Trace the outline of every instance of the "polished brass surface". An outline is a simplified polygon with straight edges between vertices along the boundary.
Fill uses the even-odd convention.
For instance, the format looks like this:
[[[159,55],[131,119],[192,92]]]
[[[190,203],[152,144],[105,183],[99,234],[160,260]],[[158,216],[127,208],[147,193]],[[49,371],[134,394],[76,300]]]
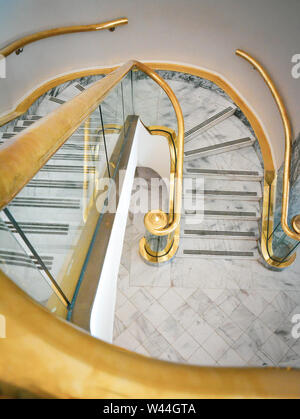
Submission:
[[[292,151],[292,129],[287,110],[280,94],[270,76],[262,65],[253,57],[244,51],[237,49],[236,54],[249,62],[260,74],[270,90],[278,108],[284,128],[285,136],[285,152],[284,163],[283,182],[282,203],[281,224],[284,231],[289,237],[295,240],[300,240],[300,233],[296,231],[291,230],[288,223],[289,196],[290,194],[290,171]]]
[[[280,398],[289,398],[300,397],[300,371],[287,368],[283,369],[277,368],[205,368],[159,361],[130,352],[96,339],[56,317],[34,302],[0,271],[1,286],[0,301],[0,313],[5,316],[9,325],[9,339],[4,339],[1,343],[0,372],[1,381],[40,395],[46,394],[52,397],[87,398],[99,397],[108,398],[152,398]],[[273,161],[271,154],[265,165],[272,168]],[[272,178],[272,170],[269,176],[264,176],[268,184]],[[265,152],[269,149],[266,142]],[[177,226],[174,238],[176,238]]]
[[[86,117],[93,111],[115,85],[134,67],[141,70],[158,83],[168,96],[174,108],[178,123],[177,144],[177,171],[175,179],[176,187],[176,197],[174,207],[174,219],[166,228],[162,229],[151,228],[150,233],[158,235],[167,235],[176,229],[180,222],[181,210],[182,177],[183,163],[184,127],[182,111],[175,95],[165,81],[156,73],[145,65],[136,61],[130,61],[119,68],[84,91],[14,137],[9,146],[3,144],[0,148],[0,209],[7,205],[60,147],[75,131]],[[39,141],[42,136],[43,142]]]
[[[218,74],[211,71],[191,66],[168,63],[152,62],[146,65],[154,69],[169,70],[182,72],[205,78],[215,83],[224,90],[241,109],[251,124],[258,139],[263,156],[265,172],[265,180],[270,186],[276,177],[273,159],[271,149],[262,126],[252,110],[228,82],[227,82]],[[60,84],[66,81],[94,74],[108,74],[116,69],[112,67],[110,68],[94,69],[84,70],[58,77],[42,85],[20,103],[13,112],[0,117],[0,125],[3,124],[25,112],[34,101],[41,95],[51,88]],[[268,200],[268,196],[264,195],[264,202]],[[269,208],[264,203],[263,208]],[[164,135],[163,131],[160,135]],[[264,247],[262,243],[262,248]]]
[[[141,70],[154,80],[166,93],[169,98],[174,109],[177,120],[177,134],[176,143],[177,161],[175,179],[175,186],[174,211],[173,209],[174,217],[167,227],[162,228],[160,227],[156,228],[154,224],[148,223],[147,229],[151,234],[159,236],[164,236],[173,232],[174,232],[179,225],[181,216],[182,196],[183,161],[184,149],[184,123],[182,111],[178,101],[175,95],[166,82],[156,73],[144,64],[138,63],[137,68]]]
[[[27,95],[26,95],[25,99],[21,100],[13,110],[5,113],[0,117],[0,127],[12,120],[20,116],[26,112],[29,108],[37,99],[48,91],[52,88],[57,86],[68,81],[74,80],[86,76],[104,74],[108,74],[116,69],[118,67],[107,67],[109,68],[97,69],[91,69],[83,70],[66,74],[55,78],[44,83],[42,85],[35,89]]]
[[[95,210],[94,218],[96,219],[93,228],[89,229],[90,233],[90,241],[82,240],[76,247],[77,253],[74,262],[81,256],[81,248],[83,248],[85,257],[87,253],[89,244],[94,233],[93,245],[90,249],[89,256],[85,263],[85,267],[79,280],[81,282],[78,293],[72,312],[72,322],[90,332],[90,327],[91,313],[101,274],[106,253],[116,215],[115,211],[105,211],[98,228],[96,230],[96,225],[108,194],[106,193],[101,193],[98,189],[95,198],[97,205],[98,211]],[[119,194],[121,191],[121,183],[123,179],[119,174],[126,170],[130,155],[138,118],[137,116],[129,116],[126,120],[124,126],[121,131],[116,145],[111,158],[115,162],[113,174],[116,186],[115,193],[116,191],[115,203],[116,209],[119,202]],[[101,178],[108,178],[108,173],[106,169],[106,172],[101,174]],[[120,154],[122,148],[123,150],[122,155],[120,160]],[[88,220],[91,218],[89,214]],[[77,274],[76,278],[80,277]]]
[[[169,63],[157,62],[148,62],[146,65],[154,70],[168,70],[186,73],[200,77],[206,78],[216,84],[224,90],[239,107],[245,115],[250,123],[258,139],[262,153],[267,180],[270,184],[275,175],[274,164],[270,145],[263,128],[260,122],[253,111],[234,88],[224,78],[212,71],[192,66]],[[109,74],[118,67],[106,67],[94,69],[87,69],[63,75],[46,82],[30,93],[17,105],[13,111],[6,113],[0,117],[0,126],[19,116],[28,110],[35,100],[50,89],[62,83],[82,77],[91,75],[104,74]]]
[[[61,27],[42,31],[32,34],[28,35],[17,40],[8,45],[0,50],[0,55],[7,57],[7,56],[16,51],[17,55],[23,51],[23,47],[28,44],[45,38],[71,33],[93,31],[116,28],[118,26],[123,25],[128,23],[128,18],[120,18],[109,21],[100,23],[85,25],[77,25],[65,27]]]
[[[170,160],[169,197],[169,212],[168,221],[170,224],[173,220],[174,214],[173,210],[174,208],[174,199],[175,195],[174,190],[175,186],[176,166],[176,160],[177,150],[176,148],[177,140],[175,131],[168,127],[162,126],[149,126],[147,127],[144,125],[151,135],[159,135],[165,137],[169,144]],[[145,237],[140,240],[139,250],[142,257],[147,263],[153,264],[164,263],[172,259],[175,255],[178,249],[180,236],[180,224],[174,232],[168,234],[167,242],[165,247],[162,251],[154,252],[149,246]],[[147,220],[147,214],[145,217],[145,225],[148,229],[149,223]],[[163,213],[165,218],[167,215]]]
[[[167,214],[160,210],[151,210],[145,215],[144,220],[145,227],[146,227],[148,231],[153,228],[156,229],[161,229],[165,228],[168,222],[168,218]]]
[[[30,299],[25,293],[0,271],[1,292],[0,297],[0,312],[7,320],[7,338],[1,340],[0,375],[2,383],[24,389],[29,393],[59,398],[170,398],[176,399],[187,398],[300,398],[300,371],[288,368],[243,368],[201,367],[162,361],[140,355],[94,338],[80,329],[60,319]]]
[[[0,209],[7,205],[29,181],[76,130],[86,118],[98,105],[115,85],[128,73],[135,62],[130,61],[104,78],[95,83],[90,87],[75,97],[33,124],[15,136],[8,144],[4,144],[0,146]]]
[[[211,71],[191,66],[168,63],[151,62],[146,65],[152,68],[177,71],[187,73],[208,79],[215,83],[227,93],[241,109],[251,124],[259,141],[264,161],[265,175],[265,182],[269,185],[273,184],[275,177],[275,170],[270,145],[268,141],[263,128],[254,113],[243,99],[239,95],[230,84],[225,81],[221,76]],[[58,77],[42,85],[20,103],[14,111],[1,117],[0,118],[0,125],[16,117],[25,112],[32,103],[43,93],[53,87],[68,80],[70,80],[87,75],[98,74],[107,74],[112,72],[115,68],[105,68],[101,69],[83,70],[82,71]],[[268,208],[268,196],[264,194],[264,210]],[[262,235],[262,240],[264,240],[264,235]],[[262,243],[262,248],[266,247]],[[263,219],[265,218],[263,213]]]
[[[300,215],[296,215],[298,216],[293,217],[292,222],[292,226],[295,231],[299,234],[300,234]]]
[[[261,242],[261,254],[269,265],[278,267],[279,262],[274,262],[269,253],[269,247],[272,248],[272,243],[267,243],[266,239],[268,228],[268,215],[269,205],[273,208],[274,203],[269,201],[269,185],[273,191],[276,186],[276,181],[275,168],[271,148],[263,127],[253,111],[234,88],[231,84],[230,84],[218,74],[208,70],[186,65],[167,63],[147,63],[147,65],[158,70],[171,70],[189,74],[208,79],[223,89],[234,102],[242,111],[250,123],[255,133],[259,143],[263,158],[264,164],[264,174],[265,192],[263,198],[262,229]],[[291,255],[284,263],[281,267],[286,267],[293,263],[295,259],[295,255]],[[143,249],[140,242],[140,252],[144,253],[143,257],[149,260],[149,255]],[[275,195],[272,195],[272,199],[274,200]]]
[[[281,269],[285,268],[293,264],[296,258],[296,253],[291,254],[290,256],[283,261],[277,258],[273,250],[273,238],[272,234],[274,227],[274,208],[276,201],[276,187],[277,181],[276,176],[270,185],[265,178],[264,183],[263,199],[262,218],[262,229],[260,245],[260,250],[263,257],[267,264],[274,268]]]
[[[275,167],[271,147],[264,129],[260,121],[253,110],[233,86],[233,85],[226,80],[219,74],[213,71],[193,66],[180,64],[157,62],[147,62],[147,66],[157,70],[167,70],[185,73],[208,79],[214,83],[228,94],[235,104],[239,107],[246,117],[254,131],[258,140],[261,150],[264,162],[265,176],[269,184],[275,178]]]
[[[139,252],[142,257],[147,263],[155,265],[161,264],[169,261],[175,256],[179,246],[180,234],[180,225],[174,232],[169,235],[167,245],[163,251],[153,253],[152,249],[149,249],[147,241],[145,237],[142,238],[139,243]]]

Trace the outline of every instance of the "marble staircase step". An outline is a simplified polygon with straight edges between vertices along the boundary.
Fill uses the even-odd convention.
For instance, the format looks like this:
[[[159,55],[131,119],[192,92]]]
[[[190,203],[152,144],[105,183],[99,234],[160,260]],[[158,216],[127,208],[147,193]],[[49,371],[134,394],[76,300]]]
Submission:
[[[62,164],[50,164],[50,163],[43,166],[39,173],[47,173],[47,174],[51,173],[56,174],[60,173],[60,174],[64,173],[63,177],[66,174],[71,174],[71,172],[73,176],[75,174],[79,174],[81,175],[85,172],[89,174],[93,174],[96,173],[96,169],[94,165],[82,166],[84,165],[74,165],[68,164],[70,165]]]
[[[88,132],[90,136],[102,136],[102,127],[100,121],[96,121],[94,120],[89,122],[89,123],[86,127],[84,123],[74,132],[78,135],[84,135]],[[12,133],[16,132],[15,133],[19,132],[32,125],[37,120],[19,120],[15,126]],[[118,126],[112,127],[111,129],[107,128],[107,131],[105,128],[105,133],[107,136],[111,132],[119,133],[120,131],[120,125]]]
[[[194,168],[184,166],[184,177],[201,176],[206,178],[219,179],[225,179],[233,181],[238,181],[245,180],[251,182],[255,182],[263,180],[263,175],[258,171],[252,170],[246,171],[248,170],[238,170],[210,169]]]
[[[86,89],[78,83],[73,83],[60,92],[57,96],[54,96],[57,98],[64,101],[67,101],[78,95],[80,93]]]
[[[93,128],[89,128],[87,131],[84,127],[80,127],[71,135],[74,136],[79,136],[84,140],[86,132],[88,132],[89,138],[97,139],[96,138],[101,134],[101,130],[100,133],[98,127]],[[14,133],[16,134],[24,130],[29,126],[32,124],[28,124],[30,125],[16,125],[13,130],[13,132],[9,132],[12,134]]]
[[[56,109],[66,102],[72,98],[72,97],[67,98],[62,96],[62,98],[60,98],[60,96],[56,97],[48,95],[44,99],[40,104],[37,109],[37,115],[42,116],[44,116]],[[95,119],[99,120],[100,122],[100,117],[98,107],[92,114],[91,116]],[[80,91],[78,91],[79,95]]]
[[[185,144],[190,141],[196,136],[204,132],[229,117],[233,115],[236,109],[234,106],[230,106],[218,112],[209,118],[185,132],[184,136],[185,140]]]
[[[65,101],[58,98],[56,98],[52,96],[46,96],[43,100],[38,107],[37,112],[38,115],[44,116],[48,114],[56,109],[62,105]]]
[[[257,260],[259,257],[256,241],[250,240],[228,240],[224,239],[220,240],[211,239],[207,240],[202,240],[185,237],[181,238],[179,248],[176,257],[183,258],[226,259],[230,260],[239,259],[248,259]]]
[[[37,114],[28,114],[30,115],[26,115],[26,119],[21,119],[17,122],[28,121],[35,121],[40,119],[45,115]],[[90,115],[90,118],[93,123],[94,122],[100,121],[100,116],[98,115],[99,111],[97,110]]]
[[[184,195],[187,199],[192,200],[196,200],[199,198],[203,198],[205,200],[209,199],[220,200],[227,200],[229,199],[237,201],[260,201],[261,198],[256,191],[236,191],[232,190],[210,189],[205,188],[204,190],[188,189]]]
[[[96,151],[96,147],[98,147],[100,152],[104,152],[104,143],[103,136],[98,134],[90,133],[88,137],[82,133],[76,131],[60,148],[56,154],[60,155],[64,154],[64,152],[72,150],[73,153],[77,153],[83,156],[83,155],[94,154]],[[0,144],[11,139],[26,127],[15,127],[15,132],[8,132],[0,133]],[[105,137],[107,146],[110,149],[115,146],[117,140],[119,135],[118,130],[114,133],[110,134],[106,133]]]
[[[31,125],[39,119],[41,119],[41,117],[40,117],[36,119],[30,119],[18,120],[16,124],[16,126],[21,127],[26,127]],[[88,129],[95,129],[99,127],[100,127],[100,118],[98,121],[98,119],[94,117],[90,119]],[[84,122],[81,126],[82,129],[85,129]],[[29,118],[29,116],[26,117]]]
[[[9,205],[9,209],[17,222],[36,222],[47,223],[50,219],[54,223],[63,223],[67,221],[81,224],[83,210],[82,205],[82,199],[73,197],[74,198],[65,198],[59,197],[55,198],[35,197],[17,196]]]
[[[1,264],[10,265],[17,267],[23,267],[28,268],[32,267],[32,262],[39,270],[43,270],[38,260],[33,256],[27,255],[22,253],[22,252],[3,249],[0,249],[0,254]],[[53,256],[46,253],[47,254],[40,255],[44,263],[49,270],[51,270],[53,265]]]
[[[245,220],[252,221],[259,220],[261,216],[260,207],[259,203],[256,201],[233,200],[207,199],[204,200],[202,196],[202,200],[197,200],[193,208],[190,205],[192,201],[183,199],[182,218],[188,217],[189,218],[188,222],[196,224],[201,222],[205,219],[216,219],[225,220],[229,219],[234,220]]]
[[[197,199],[198,196],[204,196],[205,198],[226,199],[230,198],[235,200],[260,200],[262,197],[262,190],[260,182],[247,182],[238,180],[234,182],[226,179],[215,179],[200,177],[195,178],[191,177],[184,177],[184,195]]]
[[[34,247],[40,250],[44,253],[52,253],[57,251],[57,247],[61,248],[69,246],[77,240],[82,230],[82,226],[66,221],[56,222],[46,221],[48,222],[25,221],[19,222],[19,224],[26,236]],[[12,233],[16,233],[16,230],[10,222],[6,222],[7,225]]]
[[[89,185],[88,176],[86,182],[82,181],[83,176],[78,180],[71,180],[45,179],[37,178],[33,179],[22,189],[18,195],[18,197],[26,198],[37,198],[35,197],[44,198],[60,198],[77,198],[81,199],[85,196],[90,196],[91,192],[88,187]]]
[[[184,157],[186,161],[199,158],[200,157],[229,152],[238,149],[251,146],[255,141],[255,139],[251,137],[244,137],[246,138],[241,138],[234,140],[224,142],[217,144],[191,149],[184,152]]]
[[[197,239],[220,239],[243,240],[257,240],[259,237],[259,230],[257,221],[246,221],[224,220],[214,220],[205,218],[201,223],[194,224],[192,220],[186,217],[181,224],[181,237],[189,237]]]
[[[42,116],[40,115],[35,114],[31,114],[26,116],[27,120],[37,120],[42,118]]]
[[[199,157],[189,161],[184,161],[184,173],[187,173],[187,169],[199,169],[211,171],[219,170],[230,171],[238,171],[257,172],[259,176],[263,178],[264,174],[263,168],[256,152],[253,146],[249,147],[247,147],[236,149],[229,152]]]

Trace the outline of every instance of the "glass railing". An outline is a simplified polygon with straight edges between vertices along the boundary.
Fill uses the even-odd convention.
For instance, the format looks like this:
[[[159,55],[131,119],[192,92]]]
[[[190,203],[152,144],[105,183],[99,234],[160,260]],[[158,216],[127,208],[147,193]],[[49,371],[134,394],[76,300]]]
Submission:
[[[299,176],[299,170],[295,170],[295,165],[299,163],[299,141],[293,143],[292,133],[292,129],[287,110],[281,96],[269,74],[263,66],[254,58],[249,54],[241,50],[236,50],[236,54],[249,62],[259,73],[268,87],[273,97],[280,114],[284,130],[285,138],[285,145],[284,162],[278,173],[269,173],[265,170],[264,201],[262,219],[262,234],[261,249],[264,258],[270,266],[281,269],[291,265],[295,260],[300,241],[300,210],[298,201],[299,189],[299,180],[293,179],[294,175]]]
[[[169,97],[164,90],[146,74],[139,70],[133,72],[133,104],[135,113],[139,115],[151,134],[156,135],[164,136],[168,142],[171,159],[164,164],[170,165],[168,179],[164,179],[166,185],[169,193],[168,204],[168,208],[154,207],[146,214],[145,221],[146,232],[144,237],[140,242],[140,253],[145,260],[149,263],[160,263],[171,259],[174,255],[178,247],[179,235],[179,228],[158,235],[158,231],[173,223],[175,218],[175,211],[179,211],[174,205],[176,201],[176,184],[175,179],[178,165],[177,150],[178,134],[176,113]]]
[[[276,187],[269,185],[268,190],[269,196],[268,219],[268,227],[266,240],[268,253],[270,258],[274,263],[274,265],[282,268],[291,263],[295,258],[300,241],[288,236],[283,229],[281,220],[282,216],[283,180],[284,167],[282,166],[278,172],[276,180]],[[292,161],[290,174],[291,182],[289,200],[287,221],[290,229],[293,229],[293,218],[299,214],[299,194],[297,190],[299,187],[299,179],[292,174],[297,172],[296,167],[298,154],[297,150],[299,146],[297,143],[294,143],[291,160]],[[274,203],[273,208],[272,203]]]
[[[53,258],[48,256],[41,260],[40,256],[32,253],[21,238],[16,229],[15,222],[11,222],[4,213],[0,213],[0,268],[8,277],[12,278],[17,285],[36,301],[54,312],[59,308],[65,297],[61,289],[59,295],[55,293],[57,283],[53,283],[53,279],[48,274],[52,267],[53,263]],[[25,231],[27,226],[22,226]]]
[[[7,162],[9,155],[1,155],[5,147],[15,153],[26,139],[38,139],[40,134],[47,133],[43,140],[49,144],[49,148],[42,148],[40,157],[33,161],[34,168],[30,170],[30,163],[23,171],[18,167],[14,169],[25,178],[10,187],[0,197],[2,205],[1,220],[1,251],[4,256],[1,262],[4,272],[33,298],[65,318],[73,304],[78,280],[83,269],[95,230],[107,205],[110,189],[110,180],[116,176],[119,163],[125,147],[126,137],[123,132],[129,115],[138,115],[153,135],[164,135],[168,141],[171,158],[164,163],[170,170],[170,201],[165,213],[160,209],[164,223],[159,226],[151,216],[158,208],[148,214],[148,223],[141,253],[148,255],[147,249],[156,262],[174,246],[174,237],[180,226],[176,214],[178,154],[177,116],[169,96],[158,83],[135,67],[136,63],[128,63],[120,69],[97,82],[83,92],[43,118],[34,123],[13,138],[7,140],[0,150],[0,160]],[[57,121],[57,128],[53,129],[53,121]],[[40,143],[36,143],[38,156]],[[12,185],[8,175],[7,184]],[[150,74],[155,73],[145,67]],[[23,273],[18,273],[21,268]]]

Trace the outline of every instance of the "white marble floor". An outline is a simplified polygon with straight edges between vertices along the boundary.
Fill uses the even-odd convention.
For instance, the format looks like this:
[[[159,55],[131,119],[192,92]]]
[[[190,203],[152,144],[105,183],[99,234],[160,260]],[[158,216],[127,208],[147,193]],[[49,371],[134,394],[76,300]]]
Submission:
[[[139,239],[144,235],[143,214],[128,215],[127,227],[118,281],[113,343],[147,356],[174,362],[211,366],[286,366],[300,368],[300,340],[292,338],[293,314],[300,314],[300,258],[287,270],[280,272],[270,271],[261,264],[257,249],[253,258],[245,259],[234,258],[230,260],[194,256],[187,258],[180,248],[176,257],[168,264],[157,267],[146,265],[138,254]],[[192,239],[181,233],[181,247],[188,249],[232,250],[241,251],[245,246],[257,248],[256,241],[261,214],[260,206],[262,169],[259,157],[254,147],[248,145],[217,154],[202,156],[190,161],[185,161],[185,173],[194,169],[254,171],[255,175],[253,179],[234,178],[229,180],[221,177],[205,178],[205,190],[256,191],[255,201],[249,201],[244,196],[237,199],[217,199],[206,196],[204,200],[205,217],[195,228],[210,230],[224,230],[237,231],[241,230],[257,232],[256,236],[250,240],[238,241],[231,237],[208,239],[199,236]],[[186,129],[190,129],[222,109],[226,108],[232,104],[215,92],[195,86],[187,80],[168,80],[182,107],[185,119]],[[251,131],[234,115],[197,136],[185,145],[185,150],[211,146],[244,137],[251,137]],[[167,102],[161,98],[160,103],[159,121],[167,125],[169,113]],[[182,227],[192,218],[186,213],[182,221]],[[213,212],[218,213],[215,218],[211,218]]]
[[[114,326],[114,344],[137,352],[144,355],[175,362],[199,365],[232,366],[287,366],[300,368],[300,339],[296,340],[291,335],[293,325],[292,320],[293,315],[300,313],[300,257],[291,268],[281,272],[269,271],[256,260],[226,260],[175,258],[171,263],[158,267],[149,266],[143,262],[138,252],[138,241],[144,235],[143,214],[129,215],[119,275]]]

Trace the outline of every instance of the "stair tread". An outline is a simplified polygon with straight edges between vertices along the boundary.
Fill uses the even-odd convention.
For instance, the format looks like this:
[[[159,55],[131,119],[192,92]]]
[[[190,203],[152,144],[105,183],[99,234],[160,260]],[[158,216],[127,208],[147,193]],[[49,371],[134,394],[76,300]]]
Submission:
[[[203,222],[204,219],[213,219],[220,218],[221,220],[225,219],[236,220],[247,220],[254,221],[260,218],[260,206],[258,200],[244,200],[240,199],[236,200],[232,199],[215,199],[211,196],[207,196],[204,201],[203,197],[201,202],[197,202],[183,201],[183,207],[182,216],[187,219],[187,222],[192,223]]]
[[[184,172],[188,169],[216,170],[231,170],[235,169],[241,172],[241,169],[249,171],[257,171],[262,178],[263,176],[263,169],[254,147],[243,147],[225,153],[206,155],[208,156],[200,156],[196,158],[184,162]]]
[[[192,234],[190,235],[207,236],[238,236],[236,237],[243,236],[256,237],[255,232],[247,231],[243,232],[241,231],[221,230],[210,230],[192,229],[188,229],[184,228],[183,230],[183,234],[185,235]]]
[[[184,257],[185,256],[193,255],[198,257],[201,256],[221,257],[222,258],[228,257],[229,258],[240,257],[238,258],[244,257],[248,258],[257,259],[258,257],[257,253],[253,251],[246,252],[240,251],[216,251],[202,250],[184,249],[182,253]]]
[[[255,176],[259,176],[259,172],[258,171],[238,170],[234,170],[214,169],[210,169],[192,168],[188,167],[186,170],[186,173],[191,174],[214,174],[233,175],[244,175]]]
[[[248,127],[235,115],[231,115],[231,116],[225,119],[204,132],[195,137],[185,145],[189,148],[192,147],[194,148],[194,144],[201,142],[204,146],[216,144],[222,142],[228,141],[235,138],[252,137],[252,133]]]
[[[79,94],[86,89],[78,83],[74,83],[68,86],[59,93],[59,94],[55,97],[61,100],[66,101],[71,99]]]
[[[183,218],[181,225],[181,234],[183,238],[188,236],[205,238],[206,237],[232,237],[243,238],[243,237],[255,239],[259,236],[259,229],[257,221],[241,221],[213,219],[209,219],[205,218],[200,222],[195,221],[191,218]]]
[[[193,189],[191,190],[187,190],[187,194],[198,195],[198,194],[211,195],[224,195],[248,196],[253,196],[257,197],[258,195],[259,194],[255,191],[239,191],[229,190],[231,191],[223,190],[213,190],[205,189],[202,191]]]
[[[179,257],[197,257],[201,256],[214,257],[235,257],[258,258],[257,242],[253,240],[243,240],[217,239],[201,240],[194,238],[183,237],[180,242],[178,254]]]
[[[185,143],[191,140],[193,136],[201,132],[201,133],[210,128],[213,124],[217,124],[218,123],[225,118],[229,117],[230,116],[235,112],[236,108],[233,106],[228,106],[228,107],[216,113],[207,119],[196,125],[187,131],[186,131],[184,135],[185,139]]]
[[[250,145],[252,144],[254,140],[250,137],[244,137],[246,138],[241,138],[234,140],[223,142],[218,144],[210,145],[209,146],[192,149],[189,150],[184,152],[185,156],[187,157],[195,155],[198,155],[205,152],[211,152],[224,149],[233,146],[246,145],[244,144]]]

